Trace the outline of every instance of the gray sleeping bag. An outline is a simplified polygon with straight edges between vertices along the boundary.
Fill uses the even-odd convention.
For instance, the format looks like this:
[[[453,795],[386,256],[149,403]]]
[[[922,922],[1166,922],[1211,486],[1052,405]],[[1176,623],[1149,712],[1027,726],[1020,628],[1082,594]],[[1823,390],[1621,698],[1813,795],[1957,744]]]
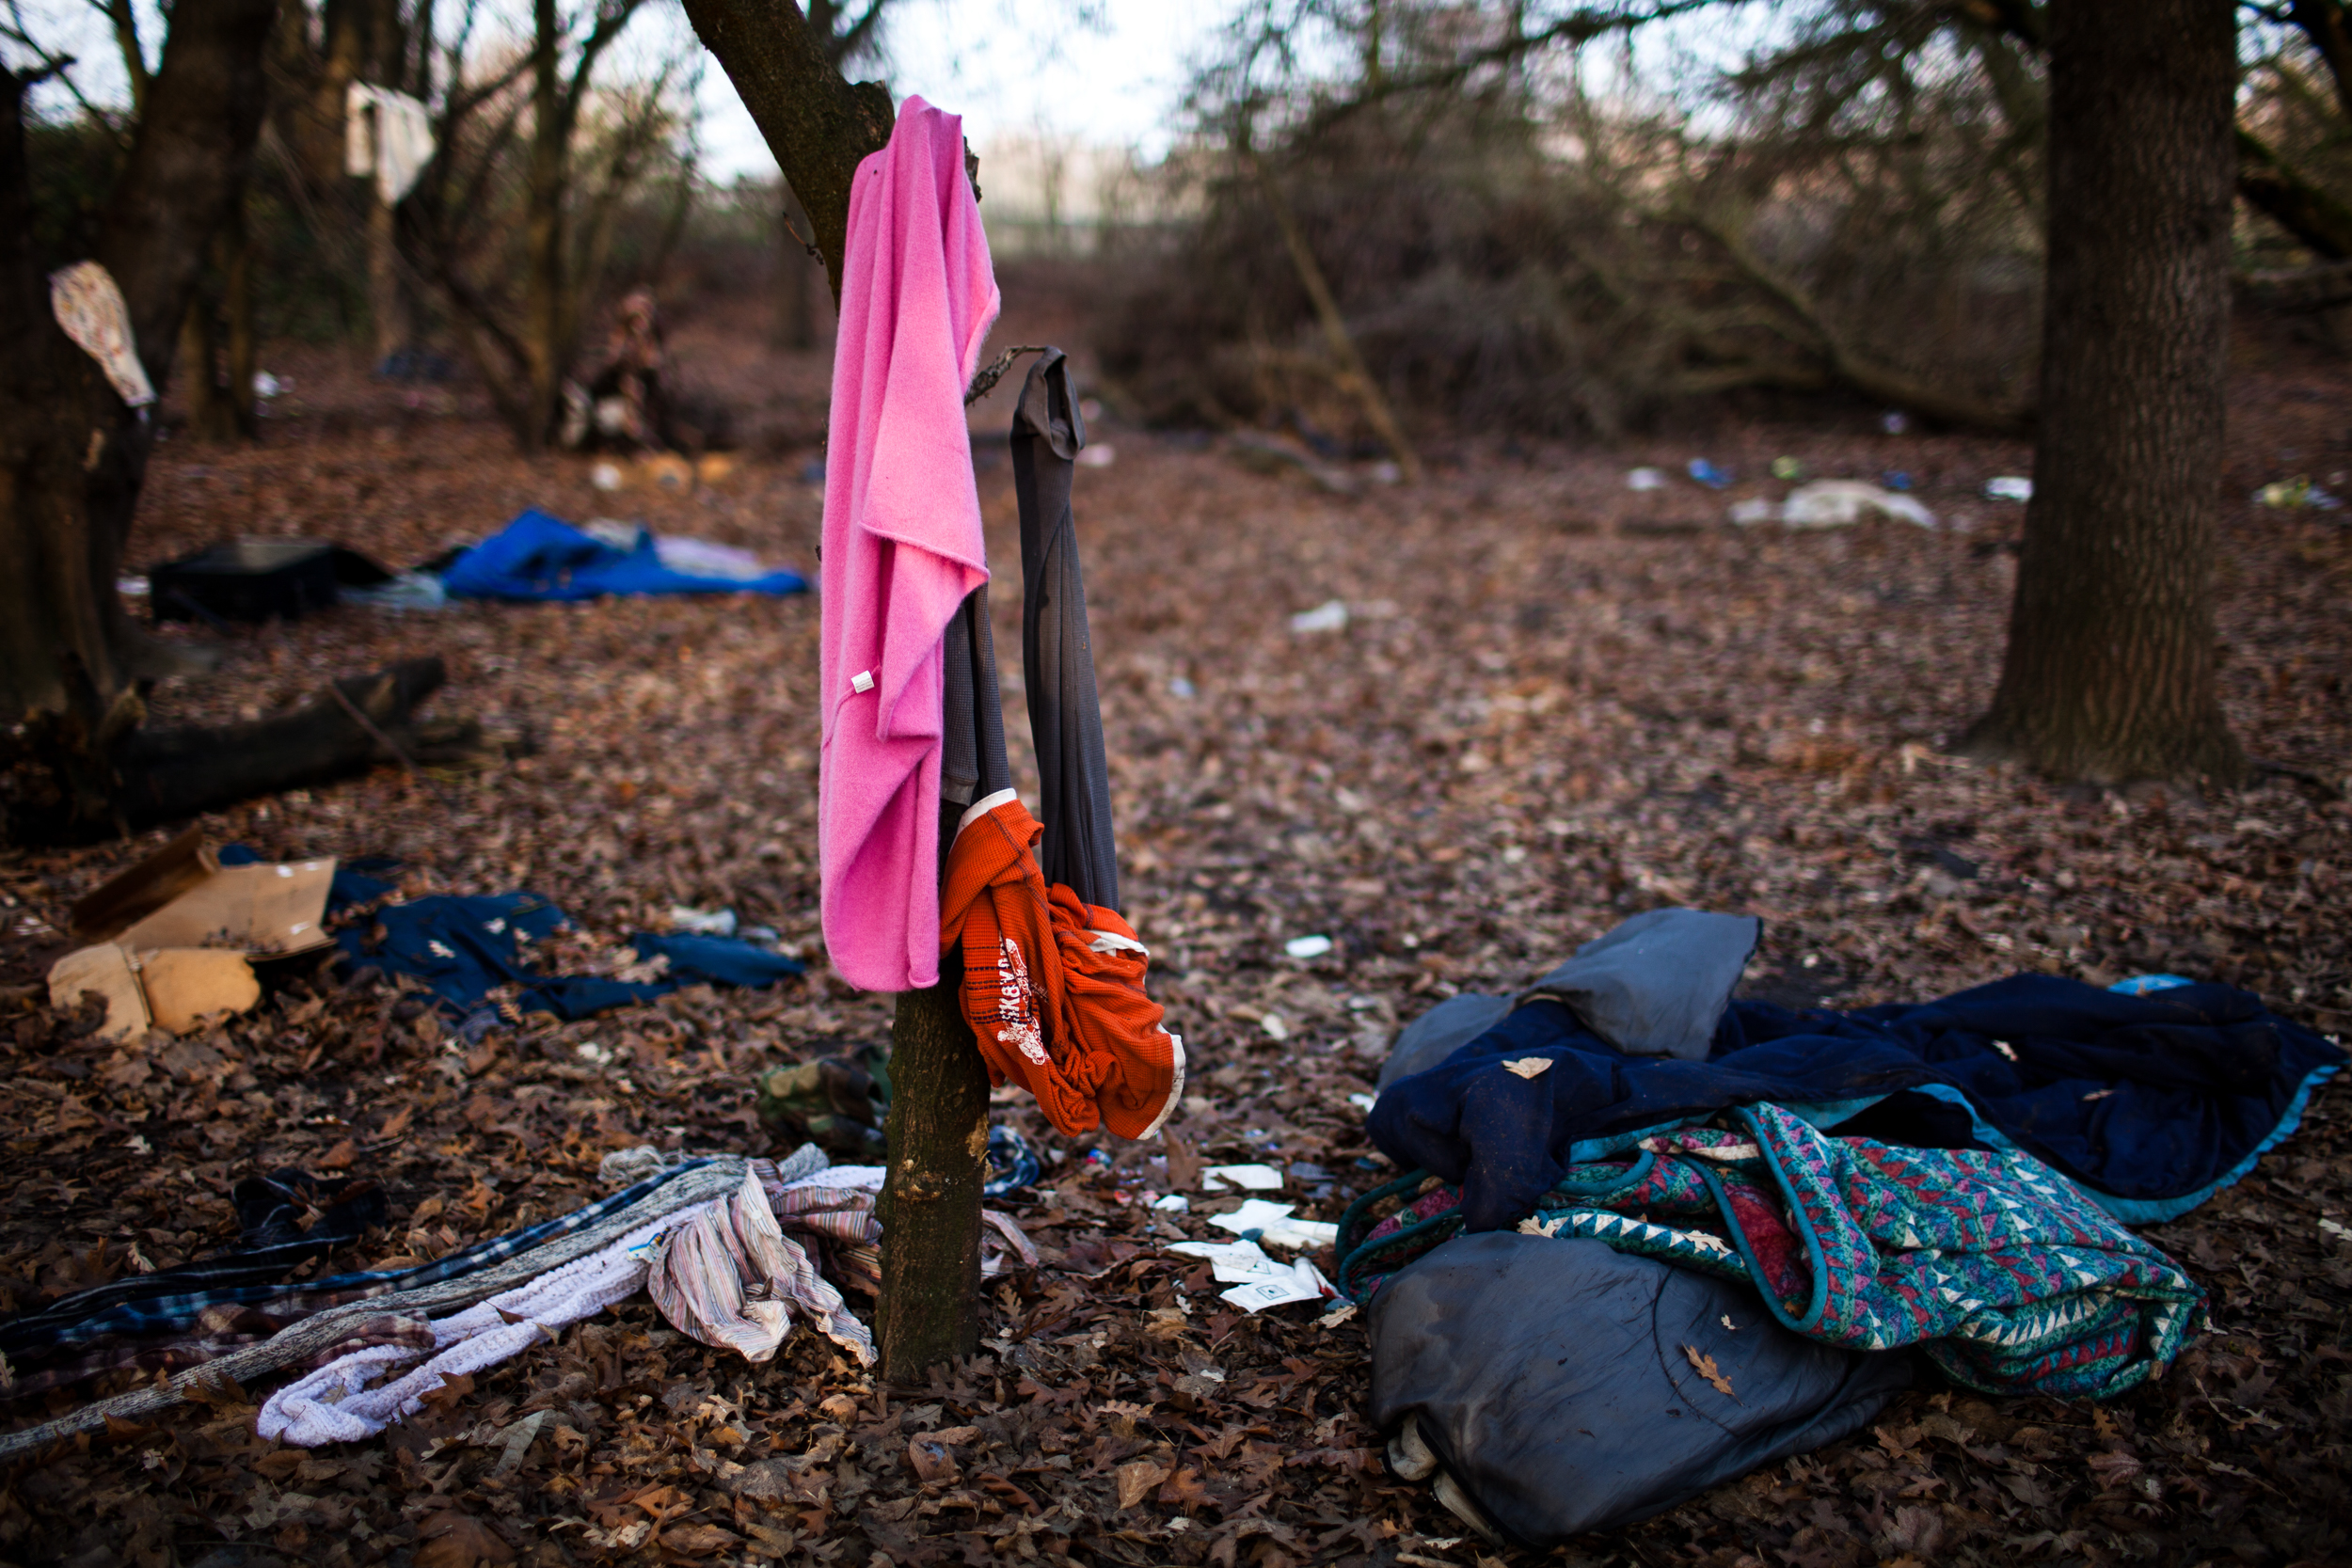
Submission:
[[[1756,1468],[1826,1444],[1866,1426],[1912,1378],[1906,1352],[1858,1353],[1804,1338],[1776,1324],[1750,1289],[1584,1241],[1487,1231],[1449,1241],[1391,1276],[1372,1302],[1368,1323],[1374,1357],[1370,1418],[1382,1433],[1393,1433],[1411,1416],[1421,1440],[1495,1527],[1527,1545],[1546,1549],[1576,1535],[1641,1520]],[[1732,1392],[1721,1393],[1691,1360],[1706,1356]]]

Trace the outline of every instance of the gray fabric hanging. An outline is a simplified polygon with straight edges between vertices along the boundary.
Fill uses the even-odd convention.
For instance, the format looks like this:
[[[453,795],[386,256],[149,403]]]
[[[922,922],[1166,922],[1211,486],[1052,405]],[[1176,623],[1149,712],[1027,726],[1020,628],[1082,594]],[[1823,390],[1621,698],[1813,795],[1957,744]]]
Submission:
[[[969,594],[950,623],[945,638],[940,856],[943,868],[962,814],[977,800],[1012,786],[1003,724],[1002,705],[985,584]]]
[[[1023,652],[1027,708],[1041,776],[1041,868],[1047,883],[1066,885],[1089,904],[1119,911],[1118,874],[1105,753],[1071,497],[1075,457],[1086,440],[1065,355],[1049,347],[1028,372],[1014,416],[1011,443],[1020,516],[1024,576]]]

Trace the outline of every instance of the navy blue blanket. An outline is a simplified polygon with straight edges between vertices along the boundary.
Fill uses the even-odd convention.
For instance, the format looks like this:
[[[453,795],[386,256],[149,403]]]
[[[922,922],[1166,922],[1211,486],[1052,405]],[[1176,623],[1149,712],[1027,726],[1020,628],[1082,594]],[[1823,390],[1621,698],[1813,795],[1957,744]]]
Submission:
[[[2020,974],[1928,1004],[1797,1013],[1758,1002],[1733,1002],[1704,1061],[1628,1055],[1611,1047],[1557,1002],[1531,1001],[1435,1068],[1389,1085],[1369,1117],[1373,1140],[1399,1166],[1425,1168],[1462,1186],[1468,1229],[1500,1229],[1526,1215],[1572,1161],[1596,1159],[1637,1132],[1707,1117],[1730,1105],[1765,1100],[1794,1108],[1823,1128],[1850,1124],[1880,1141],[2020,1147],[2060,1170],[2127,1224],[2176,1218],[2250,1169],[2259,1155],[2292,1131],[2314,1085],[2346,1061],[2344,1050],[2265,1009],[2254,995],[2220,985],[2193,984],[2132,997],[2057,976]]]
[[[435,895],[379,909],[366,927],[342,930],[338,939],[353,967],[417,976],[460,1016],[479,1008],[495,987],[517,987],[515,1006],[520,1012],[548,1011],[571,1022],[628,1003],[653,1000],[695,981],[755,989],[803,972],[803,963],[732,939],[637,932],[629,940],[638,959],[667,958],[660,977],[637,983],[598,976],[562,977],[537,974],[521,956],[522,941],[541,941],[567,923],[561,909],[532,893],[482,896]]]

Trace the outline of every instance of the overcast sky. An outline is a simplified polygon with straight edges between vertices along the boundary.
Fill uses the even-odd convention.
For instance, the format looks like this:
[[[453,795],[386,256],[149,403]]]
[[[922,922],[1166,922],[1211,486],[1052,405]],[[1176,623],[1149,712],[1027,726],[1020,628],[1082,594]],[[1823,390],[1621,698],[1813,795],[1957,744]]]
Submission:
[[[1232,8],[1232,0],[1096,0],[1100,28],[1079,26],[1074,0],[898,0],[890,40],[890,80],[898,97],[914,94],[966,119],[966,134],[975,144],[1043,128],[1082,142],[1112,147],[1138,146],[1153,156],[1167,148],[1188,63]],[[774,174],[774,161],[722,71],[713,69],[704,87],[706,167],[723,182],[739,173]]]

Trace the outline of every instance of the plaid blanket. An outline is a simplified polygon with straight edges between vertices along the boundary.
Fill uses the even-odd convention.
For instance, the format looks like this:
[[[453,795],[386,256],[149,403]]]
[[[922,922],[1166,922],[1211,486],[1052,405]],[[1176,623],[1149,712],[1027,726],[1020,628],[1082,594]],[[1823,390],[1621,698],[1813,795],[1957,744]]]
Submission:
[[[677,1165],[577,1211],[453,1251],[437,1259],[403,1270],[340,1274],[290,1289],[280,1284],[222,1283],[246,1279],[254,1264],[250,1255],[236,1255],[174,1271],[178,1280],[199,1287],[136,1301],[91,1302],[94,1310],[77,1314],[72,1296],[0,1327],[0,1341],[9,1358],[65,1352],[117,1336],[150,1337],[200,1331],[208,1310],[251,1307],[282,1325],[334,1306],[458,1278],[585,1227],[634,1204],[689,1170],[709,1162],[697,1160]],[[320,1249],[313,1245],[279,1262],[279,1274]],[[217,1267],[218,1278],[207,1278],[208,1268]]]
[[[1917,1148],[1827,1135],[1781,1107],[1763,1102],[1724,1112],[1717,1126],[1667,1130],[1629,1138],[1620,1155],[1573,1166],[1519,1229],[1546,1236],[1574,1236],[1753,1284],[1776,1319],[1805,1336],[1864,1351],[1918,1344],[1954,1380],[1986,1391],[2106,1400],[2153,1377],[2182,1351],[2202,1307],[2201,1292],[2171,1259],[2126,1230],[2065,1179],[2025,1152]],[[1367,1299],[1400,1263],[1459,1229],[1457,1189],[1431,1184],[1347,1251],[1339,1283],[1359,1300]],[[1362,1204],[1343,1223],[1343,1246],[1354,1236]]]

